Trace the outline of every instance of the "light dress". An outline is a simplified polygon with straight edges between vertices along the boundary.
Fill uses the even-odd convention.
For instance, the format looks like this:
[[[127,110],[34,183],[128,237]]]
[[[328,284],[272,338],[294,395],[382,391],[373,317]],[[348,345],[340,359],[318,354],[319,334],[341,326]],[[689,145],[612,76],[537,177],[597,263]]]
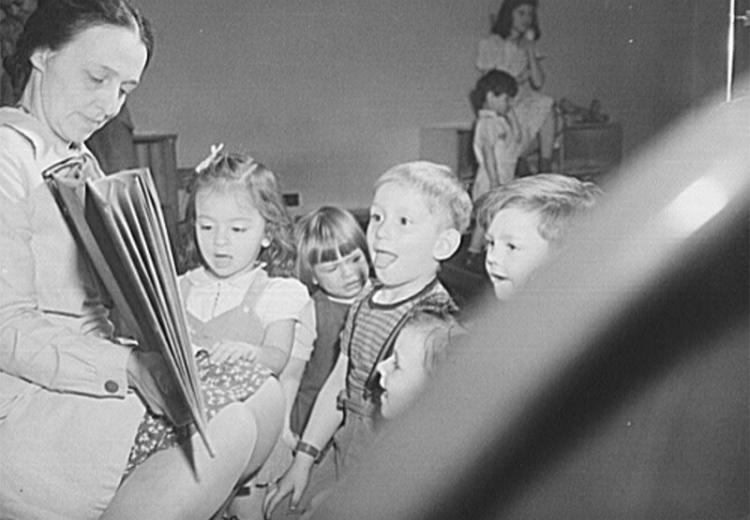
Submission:
[[[526,73],[529,69],[528,57],[525,51],[514,42],[501,38],[498,34],[493,34],[479,42],[476,67],[483,73],[492,70],[502,70],[517,78]],[[545,120],[552,112],[554,102],[553,98],[544,94],[533,88],[528,79],[519,83],[518,94],[513,98],[513,103],[522,131],[522,150],[527,150],[532,142],[536,137]]]
[[[202,266],[180,277],[180,287],[185,304],[191,339],[196,350],[196,361],[204,400],[209,420],[224,407],[234,402],[247,400],[272,374],[268,368],[257,362],[245,359],[218,364],[213,362],[205,349],[220,341],[238,341],[260,346],[267,327],[274,322],[289,319],[298,321],[301,312],[310,299],[305,286],[294,278],[269,277],[265,270],[260,266],[250,271],[228,279],[217,279],[209,275]],[[192,429],[176,429],[163,418],[146,414],[139,430],[135,445],[129,459],[128,472],[155,452],[178,444],[192,434]]]
[[[481,195],[489,191],[491,184],[483,151],[489,149],[495,159],[500,185],[507,183],[514,178],[515,169],[518,158],[523,150],[522,144],[519,140],[520,136],[505,116],[498,115],[494,110],[483,109],[479,111],[474,133],[473,147],[478,166],[475,181],[472,187],[472,198],[475,202]]]

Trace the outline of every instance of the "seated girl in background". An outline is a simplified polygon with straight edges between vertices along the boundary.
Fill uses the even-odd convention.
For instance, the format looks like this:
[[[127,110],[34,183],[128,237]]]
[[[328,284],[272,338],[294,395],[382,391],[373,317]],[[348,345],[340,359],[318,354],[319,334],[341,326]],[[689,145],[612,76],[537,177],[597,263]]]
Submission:
[[[317,394],[333,368],[339,353],[339,334],[343,326],[350,305],[368,282],[370,267],[366,238],[361,227],[350,213],[338,207],[325,206],[304,216],[297,225],[297,269],[300,280],[307,284],[310,289],[315,306],[315,318],[317,334],[313,352],[303,375],[292,411],[291,426],[293,432],[299,436],[304,430]]]
[[[491,35],[479,42],[476,67],[483,73],[492,70],[502,70],[514,76],[518,84],[519,91],[513,102],[522,130],[522,150],[528,150],[535,139],[539,136],[540,157],[539,172],[550,172],[554,141],[555,123],[552,98],[539,92],[543,86],[545,79],[536,48],[536,42],[541,36],[537,15],[537,0],[505,0],[500,8],[491,30]]]
[[[221,146],[212,147],[211,155],[197,167],[188,212],[195,225],[195,237],[202,266],[181,275],[179,281],[209,417],[230,404],[248,399],[268,377],[280,374],[287,364],[292,348],[296,324],[309,298],[304,284],[291,277],[295,260],[292,222],[285,208],[274,174],[261,164],[246,155],[222,153]],[[137,441],[130,458],[130,467],[134,467],[154,452],[173,444],[182,436],[160,417],[147,415],[139,430]],[[280,434],[277,427],[273,435],[264,436],[264,441],[274,447]],[[237,453],[238,458],[249,454]]]

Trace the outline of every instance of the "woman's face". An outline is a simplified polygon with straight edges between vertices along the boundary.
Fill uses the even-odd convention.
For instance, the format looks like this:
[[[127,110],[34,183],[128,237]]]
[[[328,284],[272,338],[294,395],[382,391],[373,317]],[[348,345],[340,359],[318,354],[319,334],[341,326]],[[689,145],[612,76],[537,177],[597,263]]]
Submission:
[[[512,17],[512,24],[511,28],[513,33],[517,35],[523,35],[531,28],[533,20],[534,8],[531,4],[521,4],[513,10]]]
[[[39,89],[32,91],[31,111],[41,110],[42,114],[35,114],[48,124],[51,130],[65,142],[82,142],[119,112],[127,96],[137,86],[146,63],[147,51],[137,32],[133,29],[109,25],[96,25],[85,29],[58,50],[36,49],[31,58],[32,66],[39,72]]]

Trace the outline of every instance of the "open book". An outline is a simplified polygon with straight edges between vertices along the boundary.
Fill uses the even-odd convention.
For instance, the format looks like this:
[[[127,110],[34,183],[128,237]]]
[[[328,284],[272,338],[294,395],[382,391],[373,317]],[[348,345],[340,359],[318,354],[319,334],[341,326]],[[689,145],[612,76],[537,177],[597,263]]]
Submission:
[[[72,232],[86,253],[122,320],[124,328],[133,333],[138,342],[138,348],[156,350],[162,354],[171,370],[183,402],[167,403],[167,415],[178,427],[193,422],[211,452],[206,432],[205,410],[185,316],[179,293],[173,257],[155,185],[148,169],[125,170],[102,178],[86,178],[85,171],[86,162],[84,158],[58,164],[46,170],[43,175]]]

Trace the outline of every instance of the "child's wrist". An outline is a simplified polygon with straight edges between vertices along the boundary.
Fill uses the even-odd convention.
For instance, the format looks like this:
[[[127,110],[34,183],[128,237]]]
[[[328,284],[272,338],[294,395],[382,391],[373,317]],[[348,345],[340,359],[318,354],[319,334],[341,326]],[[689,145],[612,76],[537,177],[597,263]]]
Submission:
[[[294,449],[295,458],[302,454],[307,455],[301,459],[307,459],[313,462],[313,463],[318,462],[322,454],[321,450],[309,443],[299,440],[296,445]]]

